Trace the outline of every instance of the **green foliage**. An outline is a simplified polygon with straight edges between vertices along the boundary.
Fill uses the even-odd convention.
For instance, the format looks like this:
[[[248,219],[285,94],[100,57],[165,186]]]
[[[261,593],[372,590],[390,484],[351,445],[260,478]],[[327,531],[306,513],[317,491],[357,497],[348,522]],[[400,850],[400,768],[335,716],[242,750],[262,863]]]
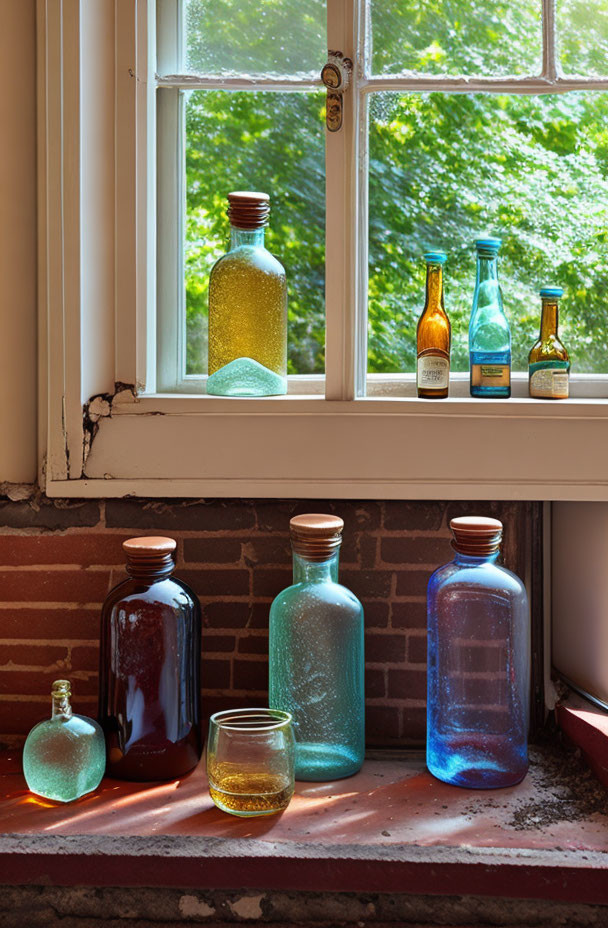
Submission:
[[[467,370],[467,334],[475,271],[474,239],[490,233],[502,237],[500,272],[506,311],[511,321],[515,369],[523,370],[539,324],[539,287],[548,283],[565,287],[561,335],[572,356],[574,370],[608,372],[608,231],[606,225],[608,154],[608,95],[585,92],[536,96],[385,92],[372,95],[370,107],[369,371],[414,371],[416,323],[424,302],[424,251],[446,250],[446,304],[454,330],[454,369]],[[267,243],[287,269],[289,285],[289,371],[305,373],[324,370],[324,97],[322,93],[194,92],[187,101],[187,202],[186,261],[188,373],[204,373],[206,364],[207,283],[210,267],[227,246],[226,194],[233,189],[260,189],[271,194],[272,211]],[[375,68],[387,72],[421,68],[437,73],[522,73],[533,68],[540,52],[537,0],[474,0],[466,4],[452,0],[377,0],[372,5]],[[320,3],[304,4],[283,0],[187,0],[191,25],[190,60],[201,70],[238,67],[239,37],[248,57],[243,67],[300,70],[317,54]],[[574,24],[562,43],[572,67],[597,65],[607,31],[600,31],[597,48],[582,40],[586,0],[558,0],[558,14]]]

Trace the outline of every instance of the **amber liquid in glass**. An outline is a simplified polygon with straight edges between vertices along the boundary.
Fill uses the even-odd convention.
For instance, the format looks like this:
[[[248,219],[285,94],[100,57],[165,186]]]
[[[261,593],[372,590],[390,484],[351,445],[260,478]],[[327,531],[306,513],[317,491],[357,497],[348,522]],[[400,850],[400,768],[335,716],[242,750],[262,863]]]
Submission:
[[[268,772],[255,772],[244,770],[235,764],[218,764],[213,766],[210,774],[209,791],[212,799],[219,807],[244,816],[251,815],[274,814],[287,808],[293,794],[293,784],[284,776]]]
[[[417,327],[417,393],[420,398],[447,398],[449,391],[450,354],[451,344],[451,325],[444,306],[443,280],[442,264],[427,263],[426,298],[425,306]]]
[[[106,738],[108,775],[123,779],[144,781],[173,779],[186,773],[196,765],[201,755],[200,710],[200,615],[198,603],[189,590],[176,579],[167,577],[131,577],[110,593],[102,612],[100,679],[100,721]]]
[[[529,354],[529,393],[531,397],[551,399],[567,399],[569,394],[570,357],[558,334],[558,297],[547,298],[543,297],[540,335]]]

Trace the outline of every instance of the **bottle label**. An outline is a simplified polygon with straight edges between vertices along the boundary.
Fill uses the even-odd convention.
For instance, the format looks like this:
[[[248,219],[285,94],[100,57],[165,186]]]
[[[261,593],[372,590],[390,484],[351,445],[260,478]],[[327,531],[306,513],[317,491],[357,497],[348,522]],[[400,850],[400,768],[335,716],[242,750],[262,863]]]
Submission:
[[[529,366],[530,380],[529,378],[530,397],[541,398],[566,399],[569,395],[569,380],[568,361],[545,361],[534,363]]]
[[[450,367],[449,360],[441,356],[428,354],[419,357],[417,365],[417,387],[425,389],[446,389],[449,385],[449,373]]]
[[[471,384],[474,386],[486,386],[493,387],[510,386],[510,364],[473,364],[471,368]]]

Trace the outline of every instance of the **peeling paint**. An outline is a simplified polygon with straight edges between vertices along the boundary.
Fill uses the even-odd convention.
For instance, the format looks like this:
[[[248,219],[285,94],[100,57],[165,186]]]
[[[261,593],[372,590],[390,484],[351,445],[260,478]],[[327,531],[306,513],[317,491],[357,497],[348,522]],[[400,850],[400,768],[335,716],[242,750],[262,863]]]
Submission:
[[[99,421],[104,418],[111,418],[113,404],[117,402],[121,403],[137,401],[134,385],[118,381],[114,385],[114,393],[102,393],[94,395],[83,406],[83,469],[82,476],[86,478],[86,472],[84,468],[99,428]]]
[[[179,900],[178,906],[180,914],[185,917],[209,917],[215,914],[215,908],[207,904],[204,900],[199,900],[195,895],[182,895]]]
[[[264,893],[257,896],[244,896],[233,902],[228,900],[228,905],[232,912],[239,917],[245,919],[257,919],[261,918],[263,914],[261,906],[261,903],[264,898]]]

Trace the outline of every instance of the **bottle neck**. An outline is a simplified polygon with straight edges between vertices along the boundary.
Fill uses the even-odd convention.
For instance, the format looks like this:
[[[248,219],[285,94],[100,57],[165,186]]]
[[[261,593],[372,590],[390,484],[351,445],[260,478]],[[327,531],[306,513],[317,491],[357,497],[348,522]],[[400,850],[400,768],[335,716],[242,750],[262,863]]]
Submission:
[[[69,698],[65,693],[59,696],[52,695],[52,719],[62,718],[67,719],[71,718],[72,714],[72,710]]]
[[[146,557],[128,557],[126,565],[126,570],[129,576],[144,583],[153,583],[166,578],[172,574],[175,566],[172,554],[168,553],[153,556],[149,555]]]
[[[293,583],[312,582],[338,582],[339,556],[339,548],[336,548],[334,552],[326,560],[320,561],[311,561],[294,552],[293,555]]]
[[[540,338],[542,342],[546,341],[552,336],[557,336],[558,332],[558,302],[555,300],[542,300],[542,307]]]
[[[230,249],[233,250],[239,247],[247,246],[250,247],[264,247],[265,228],[261,228],[252,230],[244,230],[231,226],[231,236]]]
[[[444,305],[443,278],[443,270],[441,265],[435,265],[429,264],[427,266],[425,311],[438,311],[445,312]]]
[[[498,284],[498,260],[496,255],[492,256],[488,255],[478,254],[477,259],[477,281],[478,285],[482,283],[493,282]]]
[[[464,554],[456,550],[454,561],[457,564],[461,566],[479,566],[490,563],[495,563],[499,557],[500,551],[498,549],[489,554],[479,555]]]

